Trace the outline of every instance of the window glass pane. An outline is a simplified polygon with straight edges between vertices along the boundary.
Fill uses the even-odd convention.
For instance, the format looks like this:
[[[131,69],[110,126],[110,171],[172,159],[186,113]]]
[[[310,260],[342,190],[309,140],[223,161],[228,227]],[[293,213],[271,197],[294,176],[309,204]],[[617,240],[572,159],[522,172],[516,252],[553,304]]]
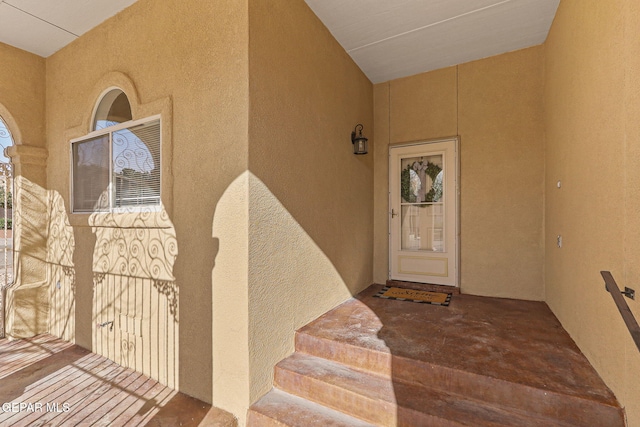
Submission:
[[[133,120],[129,101],[125,93],[119,89],[114,89],[103,96],[103,97],[99,104],[94,117],[93,130],[103,129],[109,126]]]
[[[140,206],[155,206],[160,204],[160,121],[156,121],[113,132],[113,146],[112,153],[113,157],[114,207]]]
[[[5,163],[9,163],[9,159],[4,155],[4,150],[9,146],[13,145],[12,135],[1,118],[0,120],[0,162]]]
[[[73,210],[77,212],[107,211],[109,207],[108,193],[109,181],[109,135],[105,135],[84,141],[73,143]]]

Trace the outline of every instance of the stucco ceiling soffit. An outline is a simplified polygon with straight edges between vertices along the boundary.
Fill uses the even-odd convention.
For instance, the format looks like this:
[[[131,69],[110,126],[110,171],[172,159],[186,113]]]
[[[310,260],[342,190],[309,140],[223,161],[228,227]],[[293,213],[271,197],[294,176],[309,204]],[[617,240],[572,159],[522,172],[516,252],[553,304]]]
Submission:
[[[560,0],[392,0],[376,2],[368,0],[305,0],[311,8],[370,79],[376,83],[462,63],[544,43]]]
[[[72,34],[62,29],[52,25],[40,19],[22,11],[5,2],[0,3],[0,41],[13,46],[36,54],[45,57],[49,55],[60,48],[73,41],[76,37]]]
[[[380,2],[353,1],[345,2],[333,0],[323,1],[308,0],[307,2],[324,23],[329,26],[335,37],[344,40],[343,47],[348,51],[391,38],[445,21],[451,20],[482,9],[492,7],[505,1],[489,0],[407,0],[401,1],[395,0]],[[342,14],[338,17],[334,12],[338,8],[342,9]]]
[[[38,17],[53,25],[63,29],[77,36],[83,34],[98,25],[109,17],[113,15],[134,3],[136,0],[58,0],[54,1],[32,0],[4,0],[28,14]]]
[[[32,0],[3,0],[0,4],[0,41],[44,57],[49,56],[110,17],[134,3],[137,0],[58,0],[54,1]]]

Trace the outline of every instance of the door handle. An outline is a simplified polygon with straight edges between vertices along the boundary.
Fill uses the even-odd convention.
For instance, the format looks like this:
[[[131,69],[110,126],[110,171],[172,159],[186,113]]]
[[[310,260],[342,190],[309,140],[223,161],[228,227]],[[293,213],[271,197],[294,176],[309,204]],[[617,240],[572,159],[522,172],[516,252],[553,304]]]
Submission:
[[[392,209],[391,212],[391,217],[393,218],[399,214],[397,213],[395,213],[394,209]]]

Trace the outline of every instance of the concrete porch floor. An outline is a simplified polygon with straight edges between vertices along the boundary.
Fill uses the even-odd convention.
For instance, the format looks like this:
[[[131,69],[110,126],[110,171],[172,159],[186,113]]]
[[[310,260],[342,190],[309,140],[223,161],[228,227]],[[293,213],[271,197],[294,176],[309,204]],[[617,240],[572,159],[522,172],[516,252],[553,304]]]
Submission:
[[[236,425],[235,420],[231,415],[203,402],[169,388],[152,379],[80,347],[48,335],[41,335],[33,338],[11,341],[0,339],[0,426],[26,427],[41,426],[200,426],[231,427]]]
[[[454,294],[449,307],[376,298],[372,296],[383,287],[375,285],[298,330],[296,337],[296,353],[277,364],[273,391],[251,407],[250,418],[255,426],[285,425],[289,426],[356,425],[363,422],[384,426],[417,425],[444,426],[457,425],[490,426],[623,426],[625,416],[616,399],[545,303]],[[344,422],[343,416],[354,417]]]
[[[373,285],[354,298],[322,316],[299,331],[303,334],[309,334],[329,340],[366,348],[399,357],[515,383],[615,405],[616,399],[545,303],[541,302],[464,295],[453,295],[450,306],[442,306],[383,299],[373,297],[383,286]]]
[[[495,379],[616,405],[616,399],[545,303],[539,302],[454,294],[449,307],[377,298],[373,297],[383,286],[374,284],[353,299],[337,307],[299,330],[299,333],[392,355],[397,358],[403,358]]]

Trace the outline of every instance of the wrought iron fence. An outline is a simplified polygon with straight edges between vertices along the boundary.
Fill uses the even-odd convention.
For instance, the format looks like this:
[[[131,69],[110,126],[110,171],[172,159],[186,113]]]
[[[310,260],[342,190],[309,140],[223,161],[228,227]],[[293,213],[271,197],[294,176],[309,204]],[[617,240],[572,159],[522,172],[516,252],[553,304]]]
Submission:
[[[13,172],[11,163],[0,162],[0,338],[5,338],[5,301],[6,291],[13,282],[13,176]]]

